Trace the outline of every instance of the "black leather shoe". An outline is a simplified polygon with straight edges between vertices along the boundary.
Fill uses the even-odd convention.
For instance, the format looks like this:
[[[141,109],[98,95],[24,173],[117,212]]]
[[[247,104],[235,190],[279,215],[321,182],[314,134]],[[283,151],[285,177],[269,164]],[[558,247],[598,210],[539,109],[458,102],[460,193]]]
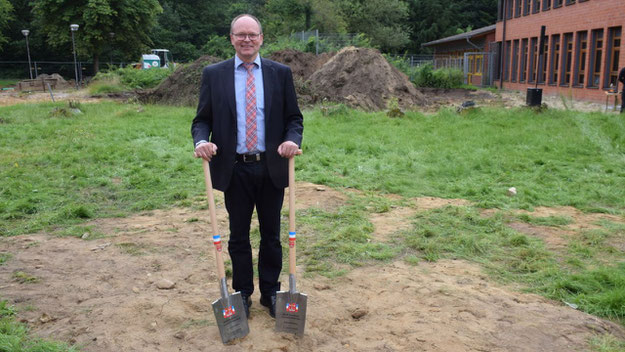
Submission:
[[[242,297],[243,305],[246,314],[246,318],[249,318],[250,314],[250,308],[252,304],[252,301],[250,297],[242,294],[241,297]]]
[[[261,295],[260,301],[261,305],[262,305],[269,308],[269,313],[271,317],[275,318],[276,294],[268,296]]]

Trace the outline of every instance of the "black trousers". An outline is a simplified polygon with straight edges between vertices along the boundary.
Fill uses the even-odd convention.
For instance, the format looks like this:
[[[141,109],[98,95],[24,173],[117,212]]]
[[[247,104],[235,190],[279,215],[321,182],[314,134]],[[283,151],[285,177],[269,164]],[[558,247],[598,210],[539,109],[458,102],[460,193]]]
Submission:
[[[245,163],[239,161],[235,163],[232,179],[228,189],[224,192],[226,208],[229,214],[230,236],[228,243],[228,250],[233,264],[233,289],[249,296],[254,292],[252,250],[250,240],[250,225],[254,208],[256,208],[260,227],[260,240],[258,260],[259,287],[262,295],[272,295],[281,288],[278,281],[282,266],[282,249],[280,241],[280,216],[285,190],[276,188],[271,181],[265,161],[257,162]]]
[[[623,113],[625,112],[625,84],[623,84],[623,88],[621,92],[621,108],[620,112]]]

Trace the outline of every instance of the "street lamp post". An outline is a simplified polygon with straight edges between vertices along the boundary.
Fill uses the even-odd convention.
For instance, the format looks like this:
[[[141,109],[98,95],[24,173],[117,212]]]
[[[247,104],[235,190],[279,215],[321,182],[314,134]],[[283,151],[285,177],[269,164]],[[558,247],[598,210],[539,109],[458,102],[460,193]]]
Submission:
[[[76,51],[75,45],[74,32],[78,30],[79,26],[78,24],[71,24],[70,27],[72,38],[73,51],[74,61],[75,75],[76,89],[78,89],[79,88],[78,71]]]
[[[31,81],[33,79],[32,70],[31,60],[30,56],[29,47],[28,37],[30,32],[29,31],[28,29],[25,29],[21,31],[24,36],[25,36],[26,40],[27,51],[29,68],[29,73]]]

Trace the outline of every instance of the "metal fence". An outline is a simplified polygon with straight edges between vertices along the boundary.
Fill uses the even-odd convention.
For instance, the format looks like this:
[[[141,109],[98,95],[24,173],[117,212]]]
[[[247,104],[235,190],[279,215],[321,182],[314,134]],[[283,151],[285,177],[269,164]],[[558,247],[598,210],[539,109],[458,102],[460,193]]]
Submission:
[[[50,74],[57,73],[67,80],[74,80],[77,72],[79,82],[83,82],[86,77],[90,77],[94,75],[94,66],[92,62],[84,61],[78,61],[76,71],[74,62],[52,61],[32,61],[29,71],[29,61],[0,61],[0,77],[9,78],[26,79],[30,78],[31,69],[33,78],[37,78],[40,74]],[[100,64],[100,69],[107,68],[111,65],[115,67],[123,67],[129,64],[125,62],[106,62]]]
[[[365,38],[362,34],[354,33],[321,33],[317,30],[311,31],[304,31],[293,33],[291,36],[292,39],[296,39],[305,42],[314,42],[315,52],[317,55],[321,53],[335,51],[339,50],[341,48],[352,45],[357,46],[365,40]]]
[[[496,56],[491,52],[468,52],[464,54],[463,63],[463,71],[465,80],[465,84],[470,84],[476,86],[493,86],[496,66],[495,64]]]

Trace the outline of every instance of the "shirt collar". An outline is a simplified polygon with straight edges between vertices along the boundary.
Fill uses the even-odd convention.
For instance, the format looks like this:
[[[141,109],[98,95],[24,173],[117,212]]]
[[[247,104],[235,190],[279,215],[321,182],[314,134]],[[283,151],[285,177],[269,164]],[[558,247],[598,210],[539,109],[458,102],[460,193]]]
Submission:
[[[244,63],[238,56],[238,55],[235,54],[234,60],[235,68],[236,69]],[[254,62],[258,68],[261,68],[261,58],[259,53],[254,61]]]

